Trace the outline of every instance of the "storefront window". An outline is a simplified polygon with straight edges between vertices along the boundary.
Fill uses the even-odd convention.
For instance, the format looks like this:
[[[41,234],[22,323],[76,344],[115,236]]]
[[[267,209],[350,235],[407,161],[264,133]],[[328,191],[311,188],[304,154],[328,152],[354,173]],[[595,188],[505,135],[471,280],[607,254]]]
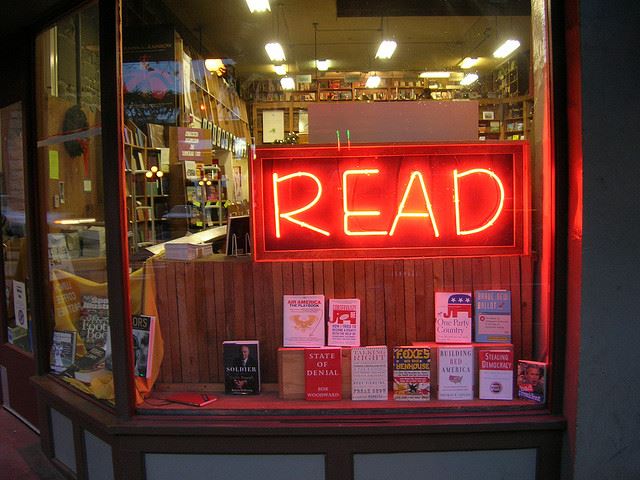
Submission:
[[[48,271],[54,323],[50,328],[51,336],[50,371],[75,387],[106,402],[113,402],[114,394],[111,364],[110,321],[106,269],[107,260],[105,236],[101,115],[99,19],[97,5],[90,5],[62,19],[39,35],[36,42],[36,76],[37,140],[41,198],[46,211],[46,242],[48,250]]]
[[[140,412],[153,413],[159,408],[244,409],[238,394],[261,394],[257,409],[311,409],[289,401],[340,398],[335,410],[358,411],[362,400],[382,400],[381,409],[406,409],[405,400],[417,400],[420,408],[539,409],[545,407],[550,358],[548,353],[549,271],[547,211],[533,217],[532,212],[549,208],[549,147],[542,144],[548,130],[546,68],[544,33],[533,29],[531,8],[488,5],[483,16],[470,4],[455,15],[426,6],[423,12],[354,11],[343,2],[283,2],[262,13],[251,13],[242,1],[205,9],[192,2],[167,2],[151,5],[123,1],[122,77],[130,271],[144,271],[144,306],[133,312],[134,346],[139,347],[135,374],[146,381],[138,402]],[[323,376],[316,356],[341,379],[324,384],[309,377]],[[357,391],[356,382],[370,382],[376,393]],[[273,59],[273,39],[280,42],[285,54]],[[378,50],[381,39],[396,47],[386,54]],[[252,367],[236,363],[251,357]]]

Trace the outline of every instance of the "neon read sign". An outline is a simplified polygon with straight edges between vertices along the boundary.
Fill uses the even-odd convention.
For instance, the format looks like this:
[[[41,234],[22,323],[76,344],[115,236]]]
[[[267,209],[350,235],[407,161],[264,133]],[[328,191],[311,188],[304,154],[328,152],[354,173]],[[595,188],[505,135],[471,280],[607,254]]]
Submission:
[[[309,260],[347,258],[380,258],[524,254],[528,253],[528,147],[526,142],[488,143],[468,144],[428,144],[360,145],[338,149],[334,146],[259,147],[252,165],[253,223],[255,260]]]

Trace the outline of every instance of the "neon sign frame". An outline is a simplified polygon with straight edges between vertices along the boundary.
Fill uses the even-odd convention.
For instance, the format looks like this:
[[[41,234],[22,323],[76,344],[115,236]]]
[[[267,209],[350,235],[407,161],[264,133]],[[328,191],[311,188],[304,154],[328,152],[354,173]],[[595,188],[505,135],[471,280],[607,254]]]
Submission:
[[[529,189],[529,145],[525,140],[507,142],[446,144],[375,144],[346,147],[312,145],[257,148],[251,167],[253,245],[255,261],[314,260],[499,255],[525,255],[529,253],[529,236],[531,220]]]

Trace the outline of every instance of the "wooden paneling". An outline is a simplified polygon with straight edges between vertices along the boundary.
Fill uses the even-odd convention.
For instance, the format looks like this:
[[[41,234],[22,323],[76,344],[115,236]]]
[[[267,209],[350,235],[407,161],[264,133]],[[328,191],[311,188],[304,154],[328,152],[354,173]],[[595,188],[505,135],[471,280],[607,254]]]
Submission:
[[[401,260],[253,263],[248,259],[228,259],[224,257],[211,257],[192,262],[160,260],[155,262],[160,323],[164,333],[166,353],[159,380],[163,383],[222,383],[221,344],[225,340],[258,339],[261,343],[262,378],[267,383],[278,382],[277,349],[282,345],[282,295],[299,293],[323,293],[328,298],[360,297],[362,314],[362,343],[368,345],[385,344],[391,346],[419,341],[434,341],[434,292],[455,289],[464,291],[491,288],[512,290],[513,342],[516,359],[526,357],[532,352],[532,302],[533,298],[532,259],[528,257],[406,259]]]

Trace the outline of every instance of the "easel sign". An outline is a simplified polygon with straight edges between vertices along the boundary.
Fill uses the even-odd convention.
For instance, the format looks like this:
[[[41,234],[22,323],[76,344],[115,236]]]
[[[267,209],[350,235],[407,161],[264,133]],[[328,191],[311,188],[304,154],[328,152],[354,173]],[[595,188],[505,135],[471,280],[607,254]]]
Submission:
[[[231,256],[242,256],[251,254],[250,218],[247,214],[246,216],[229,216],[227,224],[226,251],[226,255]]]

